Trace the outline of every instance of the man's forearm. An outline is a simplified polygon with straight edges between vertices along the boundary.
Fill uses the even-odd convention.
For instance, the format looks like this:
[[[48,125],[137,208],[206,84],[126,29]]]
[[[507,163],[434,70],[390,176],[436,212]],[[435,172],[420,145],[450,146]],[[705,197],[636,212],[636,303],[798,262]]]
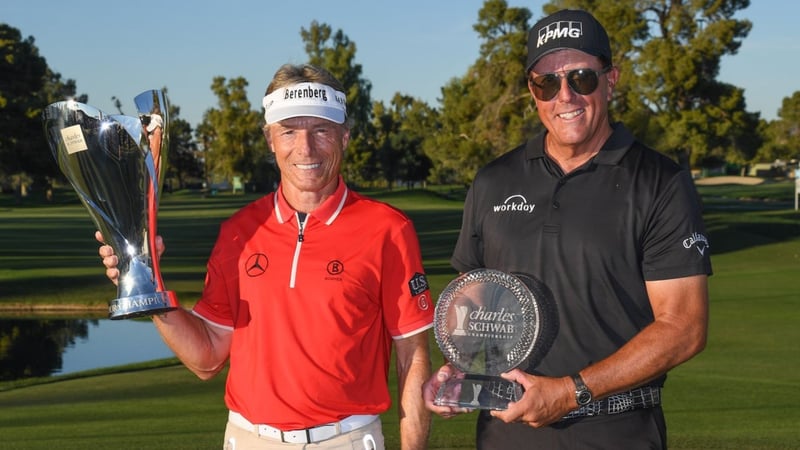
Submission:
[[[423,383],[429,378],[431,372],[427,333],[420,333],[419,335],[404,339],[397,343],[398,355],[397,371],[398,375],[399,409],[401,444],[402,450],[417,450],[427,448],[427,442],[430,430],[431,415],[425,406],[422,394]]]
[[[614,354],[588,368],[583,374],[586,382],[596,396],[603,396],[635,387],[657,377],[694,356],[702,350],[706,344],[708,321],[708,302],[706,276],[695,276],[678,279],[647,283],[648,289],[656,320],[644,329]]]
[[[183,308],[152,318],[163,340],[188,369],[204,380],[209,379],[221,370],[227,359],[229,348],[225,348],[226,340],[222,339],[199,318]]]

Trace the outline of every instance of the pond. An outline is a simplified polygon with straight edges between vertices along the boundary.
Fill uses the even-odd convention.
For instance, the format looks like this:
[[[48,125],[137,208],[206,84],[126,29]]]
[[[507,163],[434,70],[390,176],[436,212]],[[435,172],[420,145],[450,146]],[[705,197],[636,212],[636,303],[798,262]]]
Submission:
[[[106,319],[30,319],[0,318],[0,381],[74,373],[81,371],[160,359],[175,356],[161,339],[155,327],[150,320],[124,320],[114,321]]]

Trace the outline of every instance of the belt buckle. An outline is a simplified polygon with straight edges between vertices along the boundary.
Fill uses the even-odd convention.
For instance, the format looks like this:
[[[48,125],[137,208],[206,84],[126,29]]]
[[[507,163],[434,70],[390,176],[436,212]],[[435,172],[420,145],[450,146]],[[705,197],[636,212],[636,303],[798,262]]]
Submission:
[[[299,444],[306,444],[311,442],[309,431],[309,429],[302,429],[300,430],[280,431],[280,440],[282,443]]]
[[[309,438],[309,442],[318,442],[330,439],[337,436],[341,433],[339,426],[334,423],[319,426],[312,428],[306,430],[307,437]],[[321,434],[320,436],[312,438],[311,432]]]
[[[280,439],[282,443],[305,444],[320,442],[332,438],[338,435],[335,424],[329,424],[316,427],[304,429],[287,431],[281,431],[280,435]],[[323,431],[324,435],[318,436],[312,436],[312,433],[316,434]],[[324,430],[329,427],[333,427],[331,431]]]
[[[280,440],[282,443],[299,444],[306,444],[310,442],[310,437],[307,428],[302,430],[280,431]]]

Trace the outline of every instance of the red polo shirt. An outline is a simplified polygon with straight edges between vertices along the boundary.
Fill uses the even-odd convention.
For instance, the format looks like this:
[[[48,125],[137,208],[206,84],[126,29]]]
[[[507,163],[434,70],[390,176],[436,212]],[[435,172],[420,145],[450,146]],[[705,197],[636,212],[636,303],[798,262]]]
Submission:
[[[391,405],[387,382],[392,340],[412,335],[432,327],[433,305],[424,275],[418,241],[412,221],[398,209],[350,191],[340,177],[338,190],[302,223],[283,197],[281,189],[248,205],[224,222],[210,258],[203,295],[193,311],[209,322],[234,330],[225,399],[228,407],[255,423],[268,424],[284,430],[302,428],[332,422],[353,414],[381,414]]]

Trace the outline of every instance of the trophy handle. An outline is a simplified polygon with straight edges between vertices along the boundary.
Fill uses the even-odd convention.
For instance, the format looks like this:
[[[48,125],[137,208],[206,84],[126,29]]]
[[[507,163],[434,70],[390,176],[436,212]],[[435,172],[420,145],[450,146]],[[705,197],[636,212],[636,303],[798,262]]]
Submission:
[[[144,136],[143,145],[152,157],[154,175],[153,178],[156,189],[156,202],[160,201],[160,195],[164,181],[168,163],[169,135],[170,126],[169,109],[169,101],[162,90],[148,90],[137,95],[134,99],[139,119],[142,123]]]

